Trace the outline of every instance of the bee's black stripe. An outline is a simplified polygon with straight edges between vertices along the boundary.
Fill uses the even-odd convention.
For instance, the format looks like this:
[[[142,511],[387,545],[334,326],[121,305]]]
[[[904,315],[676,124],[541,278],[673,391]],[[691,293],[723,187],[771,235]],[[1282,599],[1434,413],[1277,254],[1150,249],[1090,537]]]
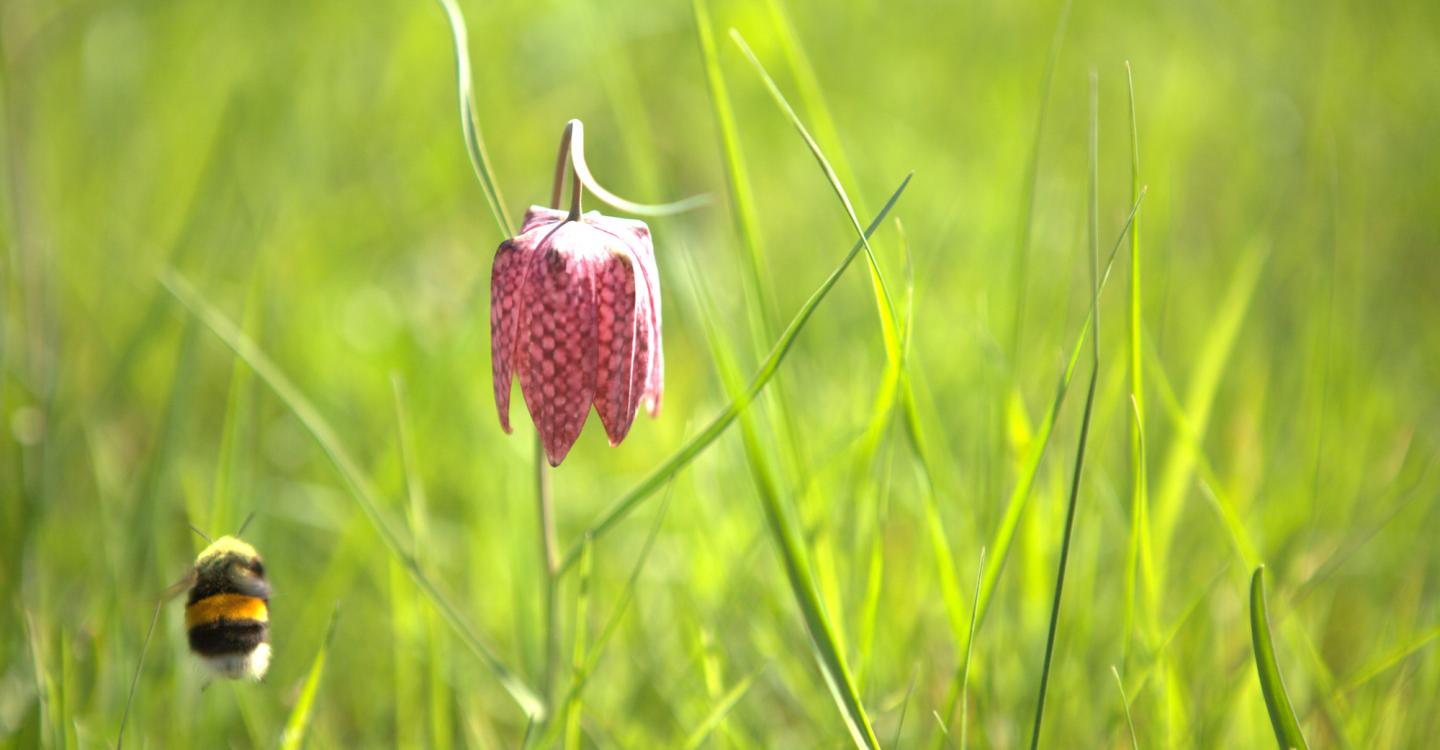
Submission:
[[[219,656],[241,654],[246,654],[268,640],[268,627],[266,623],[253,620],[234,620],[223,619],[197,625],[188,630],[189,647],[198,654],[205,656]]]

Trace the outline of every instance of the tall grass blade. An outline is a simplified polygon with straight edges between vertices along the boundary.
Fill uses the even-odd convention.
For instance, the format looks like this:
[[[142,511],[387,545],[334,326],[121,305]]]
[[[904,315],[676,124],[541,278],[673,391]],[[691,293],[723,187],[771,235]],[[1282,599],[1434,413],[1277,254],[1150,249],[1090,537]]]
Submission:
[[[1250,622],[1256,667],[1266,705],[1280,750],[1308,750],[1308,744],[1300,730],[1299,725],[1284,684],[1275,655],[1264,591],[1264,565],[1256,567],[1252,578],[1250,596]]]
[[[815,129],[815,149],[826,153],[833,168],[832,186],[851,185],[854,207],[860,214],[868,214],[864,193],[851,168],[836,125],[814,68],[785,12],[783,0],[768,0],[767,5],[778,45],[789,68],[803,106]],[[934,502],[935,467],[921,420],[921,414],[934,413],[934,409],[921,409],[917,403],[916,388],[920,373],[901,369],[908,358],[905,351],[909,330],[892,331],[886,316],[890,308],[886,301],[884,282],[876,256],[867,254],[869,277],[890,367],[898,371],[896,389],[903,408],[907,436],[910,440],[928,504]],[[948,607],[961,599],[958,584],[945,578],[953,568],[947,542],[943,549],[936,547],[937,566],[941,571],[941,585]],[[963,613],[952,609],[952,623],[963,620]],[[804,129],[796,117],[791,120],[803,134]],[[894,398],[897,394],[892,392],[882,398]]]
[[[587,662],[588,634],[588,614],[591,595],[591,576],[593,564],[593,544],[587,539],[584,545],[581,559],[573,628],[572,669],[574,674],[580,674]],[[579,691],[569,695],[564,706],[565,715],[564,726],[564,747],[568,750],[578,750],[580,744],[581,728],[580,724],[583,698],[583,693]]]
[[[908,711],[908,706],[913,693],[916,681],[918,677],[918,669],[912,675],[901,703],[900,714],[898,718],[891,745],[892,748],[900,748],[904,724]]]
[[[855,673],[857,685],[864,691],[872,657],[875,633],[880,613],[880,604],[884,575],[884,544],[889,518],[890,491],[893,465],[893,448],[887,451],[886,460],[881,474],[879,495],[876,499],[873,524],[869,531],[869,541],[864,593],[860,610],[858,634],[858,662]]]
[[[1048,52],[1042,77],[1040,106],[1038,110],[1026,167],[1024,187],[1020,203],[1021,212],[1018,218],[1019,233],[1011,270],[1011,289],[1015,298],[1008,353],[1013,368],[1018,361],[1019,347],[1023,331],[1029,254],[1037,189],[1041,146],[1048,109],[1053,77],[1066,33],[1072,1],[1066,0],[1061,8]]]
[[[770,469],[753,436],[753,420],[742,417],[742,432],[752,433],[745,443],[768,526],[782,560],[788,581],[809,633],[815,658],[850,733],[857,747],[876,749],[879,745],[844,658],[843,648],[816,586],[801,534],[775,483]]]
[[[545,703],[499,658],[494,651],[470,626],[458,610],[424,571],[412,553],[412,547],[384,516],[377,494],[339,438],[337,432],[281,369],[246,334],[202,296],[184,277],[173,271],[166,271],[160,279],[170,293],[237,355],[241,357],[296,417],[331,461],[345,485],[391,554],[400,563],[469,649],[484,662],[523,711],[531,716],[544,716]]]
[[[758,436],[753,413],[746,411],[739,416],[746,456],[771,536],[811,642],[812,652],[849,732],[857,747],[876,750],[879,744],[845,660],[845,646],[834,621],[825,606],[800,526],[789,498],[782,493]],[[704,287],[697,281],[693,266],[690,270],[695,296],[700,301],[701,318],[712,353],[723,382],[732,394],[738,394],[742,388],[739,371]]]
[[[1155,385],[1166,415],[1172,423],[1178,443],[1188,446],[1196,469],[1200,475],[1201,485],[1228,534],[1235,551],[1247,568],[1257,565],[1259,560],[1258,552],[1228,493],[1223,488],[1218,475],[1206,454],[1202,437],[1198,435],[1175,394],[1164,365],[1151,348],[1152,381]]]
[[[1257,243],[1243,251],[1225,294],[1215,305],[1216,314],[1195,362],[1185,399],[1185,414],[1194,441],[1175,441],[1166,455],[1153,505],[1155,510],[1153,543],[1155,557],[1162,566],[1168,558],[1168,552],[1197,459],[1193,445],[1206,435],[1213,404],[1230,355],[1254,296],[1268,253],[1266,246]]]
[[[1040,465],[1091,328],[1094,315],[1087,315],[1073,345],[1065,368],[1057,384],[1051,407],[1040,424],[1018,480],[1009,497],[1005,511],[988,547],[992,551],[985,569],[978,601],[979,618],[982,622],[1005,565],[1019,523],[1039,471]],[[1142,190],[1140,200],[1134,204],[1112,248],[1104,272],[1100,277],[1098,293],[1104,293],[1118,251],[1147,192]]]
[[[122,750],[125,731],[128,719],[143,668],[145,658],[152,635],[164,605],[163,598],[157,604],[146,634],[131,683],[121,721],[116,742],[116,750]]]
[[[1141,251],[1141,216],[1137,213],[1130,232],[1130,267],[1128,349],[1129,378],[1133,417],[1130,427],[1130,488],[1131,492],[1130,527],[1125,571],[1124,634],[1122,644],[1122,665],[1127,664],[1134,627],[1137,587],[1143,584],[1146,597],[1146,631],[1152,635],[1156,625],[1156,615],[1153,605],[1155,587],[1149,552],[1149,519],[1145,438],[1145,409],[1146,399],[1143,369],[1143,265]],[[1142,187],[1140,180],[1140,150],[1132,70],[1127,60],[1126,70],[1131,142],[1131,202],[1137,201]]]
[[[736,230],[745,251],[743,265],[747,275],[746,289],[754,296],[755,306],[746,306],[752,316],[751,323],[757,338],[769,338],[776,319],[775,304],[764,281],[765,261],[760,251],[758,214],[747,168],[741,149],[739,133],[724,76],[720,67],[708,8],[706,0],[693,0],[692,5],[711,104],[721,139],[722,155]]]
[[[762,64],[737,30],[732,28],[730,32],[731,38],[755,69],[771,97],[780,108],[803,139],[842,205],[853,227],[863,245],[870,266],[878,281],[879,292],[883,299],[881,307],[882,331],[885,338],[887,354],[893,359],[899,359],[899,332],[894,301],[869,241],[869,233],[864,230],[849,197],[829,161]]]
[[[1429,645],[1440,638],[1440,627],[1433,627],[1412,640],[1394,649],[1367,665],[1356,670],[1353,676],[1346,680],[1340,689],[1347,692],[1355,690]]]
[[[1099,368],[1099,337],[1100,325],[1098,301],[1099,296],[1098,177],[1098,76],[1092,71],[1090,78],[1090,211],[1089,242],[1091,257],[1091,318],[1094,322],[1095,333],[1092,337],[1092,356],[1087,393],[1083,413],[1063,533],[1054,594],[1040,679],[1036,711],[1030,747],[1034,750],[1039,747],[1047,691],[1061,606],[1078,498]]]
[[[509,213],[494,177],[476,117],[471,69],[469,60],[467,27],[462,13],[455,0],[437,0],[445,12],[452,31],[452,39],[456,56],[459,115],[467,153],[498,228],[504,237],[510,237],[515,234],[508,218]]]
[[[737,233],[744,251],[741,256],[744,273],[745,311],[751,334],[751,344],[757,357],[764,355],[763,347],[772,339],[779,323],[773,291],[765,281],[768,277],[767,267],[760,243],[759,222],[755,200],[725,79],[720,66],[708,7],[705,0],[693,0],[692,6],[710,100],[720,137],[731,211]],[[798,432],[783,378],[770,393],[774,411],[769,414],[791,478],[806,475],[799,447],[793,438]]]
[[[744,695],[752,684],[757,672],[746,677],[724,694],[716,705],[687,738],[683,746],[683,750],[696,750],[701,747],[709,736]]]
[[[812,138],[783,96],[779,96],[779,89],[771,84],[772,95],[804,136],[819,160],[822,149],[831,155],[821,160],[834,187],[846,184],[855,187],[857,183],[841,143],[839,132],[831,115],[817,76],[786,15],[780,0],[766,0],[776,40],[794,80],[801,102],[814,125],[817,136]],[[871,262],[868,269],[887,353],[892,364],[898,364],[899,334],[888,324],[887,311],[893,316],[893,306],[888,303],[883,278],[875,254],[866,255]],[[853,202],[859,212],[865,212],[864,202],[858,190]],[[757,60],[746,49],[748,57],[758,66]],[[761,69],[762,77],[769,78]],[[849,199],[842,194],[842,201]]]
[[[1131,746],[1133,750],[1140,750],[1139,743],[1130,709],[1130,703],[1125,691],[1124,684],[1119,672],[1113,664],[1111,670],[1113,676],[1120,694],[1123,712],[1126,722]]]
[[[237,488],[235,479],[239,450],[237,444],[242,436],[242,417],[249,409],[253,387],[249,369],[238,356],[232,360],[230,385],[221,435],[221,442],[208,519],[209,528],[216,530],[232,528],[230,520]],[[253,330],[256,313],[260,306],[255,302],[259,286],[253,277],[249,287],[241,322],[243,328]]]
[[[893,299],[875,253],[870,245],[867,232],[863,231],[854,207],[834,167],[765,68],[737,30],[731,28],[730,36],[754,68],[772,99],[786,116],[811,152],[864,245],[877,305],[888,362],[895,372],[896,386],[902,391],[907,431],[924,477],[923,487],[929,535],[936,558],[942,593],[953,628],[958,638],[959,624],[963,619],[959,608],[960,592],[953,574],[953,559],[935,501],[930,456],[925,447],[924,434],[914,396],[910,388],[903,347],[904,338]]]
[[[433,607],[420,607],[419,626],[425,638],[428,666],[426,677],[428,693],[429,746],[435,750],[448,750],[452,743],[451,692],[445,673],[450,661],[447,645],[443,638],[443,631]],[[391,373],[391,381],[396,421],[396,441],[399,449],[402,475],[407,501],[407,511],[415,558],[420,560],[429,543],[428,502],[416,454],[402,380],[397,373]]]
[[[826,279],[803,305],[780,336],[744,391],[739,395],[699,433],[637,485],[618,499],[586,532],[597,541],[620,521],[713,443],[741,414],[774,376],[800,332],[863,247],[858,241]],[[905,178],[866,230],[867,237],[876,230],[903,193],[914,173]],[[570,549],[562,560],[559,571],[568,570],[578,559],[580,548],[578,544]]]
[[[606,647],[617,629],[633,598],[638,580],[651,553],[668,510],[673,494],[673,484],[667,484],[667,490],[662,499],[655,518],[617,601],[613,607],[598,635],[588,647],[583,665],[572,673],[567,693],[555,704],[564,706],[579,696],[595,671]],[[551,723],[538,744],[542,747],[551,747],[560,724]]]
[[[332,615],[323,641],[317,652],[296,703],[286,722],[281,739],[280,746],[281,750],[297,750],[302,747],[310,724],[310,717],[324,672],[329,647],[332,642],[338,613],[338,604]]]
[[[979,556],[974,595],[972,599],[971,615],[966,643],[966,650],[961,675],[960,705],[961,709],[960,748],[966,750],[968,743],[968,687],[973,655],[973,650],[977,615],[979,610],[977,606],[985,560],[986,550],[982,545]]]

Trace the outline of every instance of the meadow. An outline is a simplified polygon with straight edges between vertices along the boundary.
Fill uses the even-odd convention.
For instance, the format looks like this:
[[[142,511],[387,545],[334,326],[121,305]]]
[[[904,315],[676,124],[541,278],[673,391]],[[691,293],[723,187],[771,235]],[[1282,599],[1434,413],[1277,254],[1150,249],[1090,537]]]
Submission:
[[[1425,748],[1440,738],[1440,471],[1440,4],[1420,2],[972,3],[774,0],[413,0],[215,3],[126,0],[6,0],[0,7],[0,747],[115,747],[124,721],[124,747],[1243,748]],[[491,259],[530,205],[548,202],[560,133],[571,117],[585,122],[588,165],[605,188],[645,204],[706,195],[696,209],[648,217],[663,291],[664,405],[612,449],[595,414],[560,467],[540,470],[535,430],[516,387],[507,436],[494,413],[489,322]],[[245,533],[268,569],[274,662],[263,682],[214,680],[187,651],[181,601],[156,604],[211,536],[232,533],[253,514]]]

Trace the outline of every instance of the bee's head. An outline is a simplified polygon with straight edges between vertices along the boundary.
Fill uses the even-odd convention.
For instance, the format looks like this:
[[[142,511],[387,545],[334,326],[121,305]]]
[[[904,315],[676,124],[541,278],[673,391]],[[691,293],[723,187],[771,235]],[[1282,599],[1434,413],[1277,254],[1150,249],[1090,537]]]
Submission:
[[[199,581],[210,581],[212,585],[225,590],[268,599],[270,591],[261,559],[252,546],[237,538],[230,536],[225,536],[218,539],[201,552],[196,560],[196,574]]]

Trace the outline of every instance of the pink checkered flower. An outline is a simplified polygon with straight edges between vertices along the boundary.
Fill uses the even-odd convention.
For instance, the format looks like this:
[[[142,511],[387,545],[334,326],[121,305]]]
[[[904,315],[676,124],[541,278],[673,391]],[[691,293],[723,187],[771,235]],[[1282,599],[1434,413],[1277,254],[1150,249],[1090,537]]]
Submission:
[[[491,339],[494,394],[502,428],[510,433],[509,413],[512,373],[519,376],[521,390],[551,466],[558,466],[577,440],[593,403],[613,447],[625,439],[642,402],[652,417],[658,415],[663,381],[660,286],[650,231],[643,222],[580,212],[582,187],[607,204],[632,214],[655,216],[688,210],[709,200],[703,195],[664,205],[636,204],[609,193],[595,181],[584,161],[582,122],[572,119],[566,126],[559,151],[550,208],[531,206],[518,235],[501,243],[493,262],[491,292]],[[566,166],[572,171],[572,192],[569,212],[558,209]]]
[[[491,332],[494,395],[502,427],[508,434],[512,372],[518,375],[524,400],[541,438],[548,461],[558,467],[578,437],[593,403],[613,447],[625,439],[642,401],[653,418],[659,411],[663,376],[660,287],[650,232],[643,222],[604,216],[594,210],[584,215],[532,205],[518,235],[501,243],[492,265]]]

